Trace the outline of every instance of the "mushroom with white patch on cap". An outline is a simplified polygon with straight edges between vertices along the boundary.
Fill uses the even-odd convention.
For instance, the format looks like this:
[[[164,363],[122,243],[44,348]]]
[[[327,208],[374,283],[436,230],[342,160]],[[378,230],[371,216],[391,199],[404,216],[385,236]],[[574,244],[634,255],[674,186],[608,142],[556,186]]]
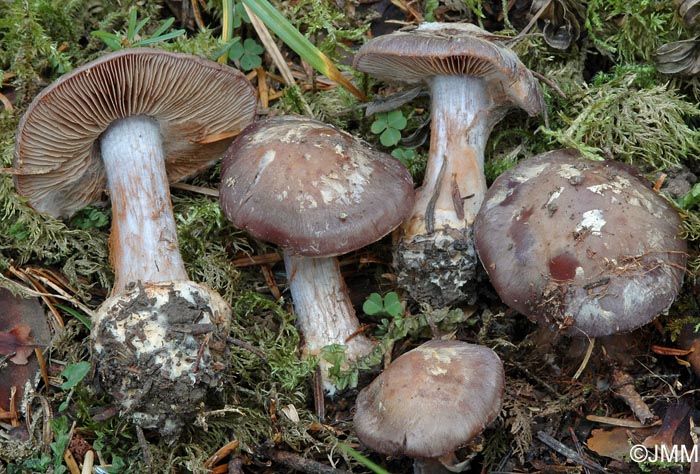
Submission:
[[[92,334],[97,373],[103,388],[117,400],[123,412],[142,427],[158,429],[163,435],[174,436],[200,407],[208,390],[219,386],[227,364],[226,343],[230,321],[230,307],[215,291],[189,280],[178,246],[177,232],[168,183],[198,172],[215,162],[231,141],[256,115],[256,99],[252,86],[240,71],[195,56],[139,47],[110,53],[65,75],[38,94],[22,118],[17,131],[14,164],[15,186],[36,210],[63,218],[91,203],[103,200],[105,188],[112,203],[112,228],[109,241],[115,280],[111,295],[94,315]]]
[[[686,265],[686,242],[679,237],[681,223],[678,214],[666,200],[655,193],[630,166],[611,161],[599,162],[586,159],[574,150],[556,150],[522,161],[497,178],[488,192],[475,222],[475,240],[478,253],[495,289],[504,303],[544,326],[567,330],[570,335],[603,336],[634,329],[647,323],[669,308],[681,287]]]
[[[394,259],[399,286],[404,288],[418,301],[441,307],[476,298],[478,260],[474,248],[472,232],[473,222],[487,189],[484,171],[484,150],[492,129],[511,108],[519,107],[532,116],[544,111],[542,92],[532,73],[520,61],[513,51],[497,43],[496,37],[472,24],[454,23],[424,23],[416,27],[406,28],[388,35],[376,37],[361,47],[355,57],[354,68],[391,82],[428,83],[431,96],[431,132],[429,156],[424,179],[411,214],[402,225]]]
[[[503,366],[497,354],[487,347],[456,340],[431,340],[395,359],[385,371],[360,392],[357,398],[354,428],[360,441],[372,450],[394,456],[406,456],[414,459],[415,474],[445,472],[460,472],[468,467],[468,462],[457,460],[454,452],[470,443],[499,415],[503,397],[505,378]]]
[[[224,157],[220,190],[220,206],[235,225],[261,240],[278,244],[284,251],[284,259],[299,329],[305,338],[304,354],[318,356],[323,347],[333,344],[346,345],[349,361],[371,351],[372,343],[361,331],[335,256],[359,249],[380,239],[399,225],[411,208],[413,201],[413,185],[409,172],[396,158],[371,148],[365,143],[349,134],[312,119],[295,116],[281,116],[257,122],[249,126],[228,149]],[[334,388],[324,368],[323,375],[325,389],[332,392]]]

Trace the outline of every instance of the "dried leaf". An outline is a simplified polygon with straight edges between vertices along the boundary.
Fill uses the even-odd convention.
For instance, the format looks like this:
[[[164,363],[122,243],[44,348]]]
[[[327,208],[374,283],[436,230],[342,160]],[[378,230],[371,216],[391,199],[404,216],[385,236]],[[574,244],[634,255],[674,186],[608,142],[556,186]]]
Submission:
[[[555,49],[564,50],[568,49],[572,43],[578,40],[581,32],[581,25],[585,17],[585,10],[581,2],[573,0],[533,0],[530,10],[531,15],[536,15],[544,6],[549,1],[549,5],[542,12],[538,20],[538,24],[542,30],[544,38],[548,45]]]
[[[34,352],[34,342],[30,336],[31,329],[27,324],[22,324],[9,331],[0,331],[0,355],[8,355],[15,354],[9,360],[18,365],[27,365],[29,356]]]
[[[587,441],[588,448],[602,456],[614,459],[621,461],[624,460],[625,456],[629,456],[630,448],[629,435],[628,437],[629,428],[618,427],[610,430],[602,429],[593,429],[590,436]]]
[[[689,419],[691,408],[685,401],[682,400],[677,403],[669,405],[664,416],[662,425],[654,434],[647,437],[643,443],[647,448],[653,448],[656,446],[667,446],[669,449],[675,445],[680,445],[684,444],[689,435]]]
[[[700,42],[697,36],[690,39],[665,44],[658,48],[654,55],[654,60],[659,71],[663,74],[681,76],[693,76],[700,73]]]
[[[689,29],[694,29],[698,27],[700,22],[700,0],[686,0],[682,1],[675,1],[678,5],[678,12],[683,24]]]

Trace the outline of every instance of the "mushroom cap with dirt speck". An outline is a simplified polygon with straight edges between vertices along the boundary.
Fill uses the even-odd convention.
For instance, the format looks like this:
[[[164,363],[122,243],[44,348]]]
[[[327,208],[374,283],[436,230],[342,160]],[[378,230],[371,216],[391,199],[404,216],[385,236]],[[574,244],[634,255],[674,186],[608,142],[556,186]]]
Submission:
[[[512,50],[498,44],[493,35],[475,25],[467,23],[424,23],[416,27],[408,27],[390,34],[377,37],[362,46],[355,56],[354,67],[360,71],[390,82],[417,83],[429,81],[433,76],[466,76],[483,78],[488,81],[490,96],[503,105],[518,106],[531,115],[537,115],[545,109],[541,88],[533,75]]]
[[[480,259],[501,299],[509,306],[544,325],[568,329],[571,335],[601,336],[634,329],[651,321],[670,306],[681,287],[686,265],[686,242],[679,237],[681,222],[677,212],[665,199],[654,192],[631,167],[616,162],[587,160],[574,150],[556,150],[521,162],[498,177],[489,190],[475,221],[475,242]]]
[[[357,436],[369,449],[389,455],[417,458],[436,458],[446,455],[467,444],[477,436],[497,417],[501,408],[505,379],[503,366],[498,356],[489,348],[460,341],[432,340],[400,356],[380,375],[358,395],[354,425]]]
[[[299,116],[281,116],[257,122],[251,125],[237,138],[224,155],[220,192],[220,204],[223,211],[235,225],[261,240],[274,243],[293,254],[318,257],[330,257],[356,250],[380,239],[398,226],[412,207],[414,196],[412,179],[405,166],[393,157],[373,149],[363,141],[322,122]]]
[[[99,138],[114,120],[136,115],[147,115],[159,122],[166,159],[168,178],[173,182],[200,171],[219,158],[234,137],[253,120],[256,110],[256,97],[252,87],[243,74],[232,68],[194,56],[146,48],[136,48],[110,53],[63,76],[41,92],[29,106],[18,127],[14,160],[16,188],[36,210],[56,216],[67,217],[87,205],[102,199],[106,185],[106,178],[100,154]]]

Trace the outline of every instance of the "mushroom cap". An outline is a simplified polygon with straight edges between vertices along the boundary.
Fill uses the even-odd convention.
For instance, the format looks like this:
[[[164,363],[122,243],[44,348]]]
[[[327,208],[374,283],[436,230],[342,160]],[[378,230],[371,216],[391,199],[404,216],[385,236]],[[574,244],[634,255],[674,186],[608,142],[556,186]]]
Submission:
[[[223,211],[235,225],[261,240],[274,243],[295,254],[306,256],[335,256],[358,249],[378,240],[397,227],[412,208],[414,197],[412,177],[401,162],[389,155],[373,149],[363,141],[322,122],[299,116],[281,116],[253,123],[237,138],[224,155],[220,192],[220,204]]]
[[[514,52],[494,41],[494,36],[473,24],[463,23],[424,23],[416,27],[410,27],[372,39],[361,47],[355,56],[354,67],[358,70],[390,82],[417,83],[426,81],[435,76],[466,76],[482,78],[488,81],[490,95],[500,104],[518,106],[532,116],[542,112],[545,107],[541,88],[529,69],[522,63]]]
[[[497,416],[501,408],[505,377],[502,364],[498,356],[489,348],[460,341],[432,340],[400,356],[369,385],[362,390],[357,397],[354,424],[358,438],[372,450],[394,456],[403,455],[415,458],[436,458],[450,453],[467,444],[485,429]]]
[[[676,211],[625,165],[615,162],[600,162],[584,159],[575,150],[556,150],[521,162],[498,177],[488,191],[475,221],[474,234],[478,254],[497,292],[504,303],[543,325],[571,326],[568,333],[595,337],[630,330],[648,323],[671,305],[682,284],[686,261],[686,244],[679,236],[681,221]]]
[[[154,119],[160,124],[169,181],[173,182],[204,169],[220,156],[236,135],[253,120],[256,110],[256,98],[252,87],[243,74],[236,70],[195,56],[138,47],[110,53],[63,76],[41,92],[29,106],[17,129],[14,163],[16,187],[19,193],[29,198],[30,205],[39,211],[58,216],[68,216],[90,203],[101,200],[106,186],[106,178],[100,154],[99,137],[114,120],[136,115],[145,115]]]

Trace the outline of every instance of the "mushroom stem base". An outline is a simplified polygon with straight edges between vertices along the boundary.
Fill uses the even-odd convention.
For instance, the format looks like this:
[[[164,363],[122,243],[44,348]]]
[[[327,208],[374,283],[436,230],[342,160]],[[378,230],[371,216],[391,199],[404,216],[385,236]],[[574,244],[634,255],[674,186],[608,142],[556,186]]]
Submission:
[[[194,415],[210,390],[218,387],[226,371],[228,356],[226,341],[230,324],[230,307],[220,296],[208,288],[190,281],[178,281],[158,284],[135,284],[119,294],[106,300],[95,316],[92,335],[96,364],[96,372],[102,388],[113,396],[122,409],[122,413],[142,428],[157,428],[164,437],[177,437],[186,420]]]
[[[418,235],[409,240],[401,240],[396,247],[394,254],[394,267],[397,274],[398,286],[405,289],[417,301],[429,304],[435,308],[442,308],[461,302],[468,304],[474,304],[479,283],[478,261],[472,236],[472,226],[462,229],[443,228],[430,234]]]

